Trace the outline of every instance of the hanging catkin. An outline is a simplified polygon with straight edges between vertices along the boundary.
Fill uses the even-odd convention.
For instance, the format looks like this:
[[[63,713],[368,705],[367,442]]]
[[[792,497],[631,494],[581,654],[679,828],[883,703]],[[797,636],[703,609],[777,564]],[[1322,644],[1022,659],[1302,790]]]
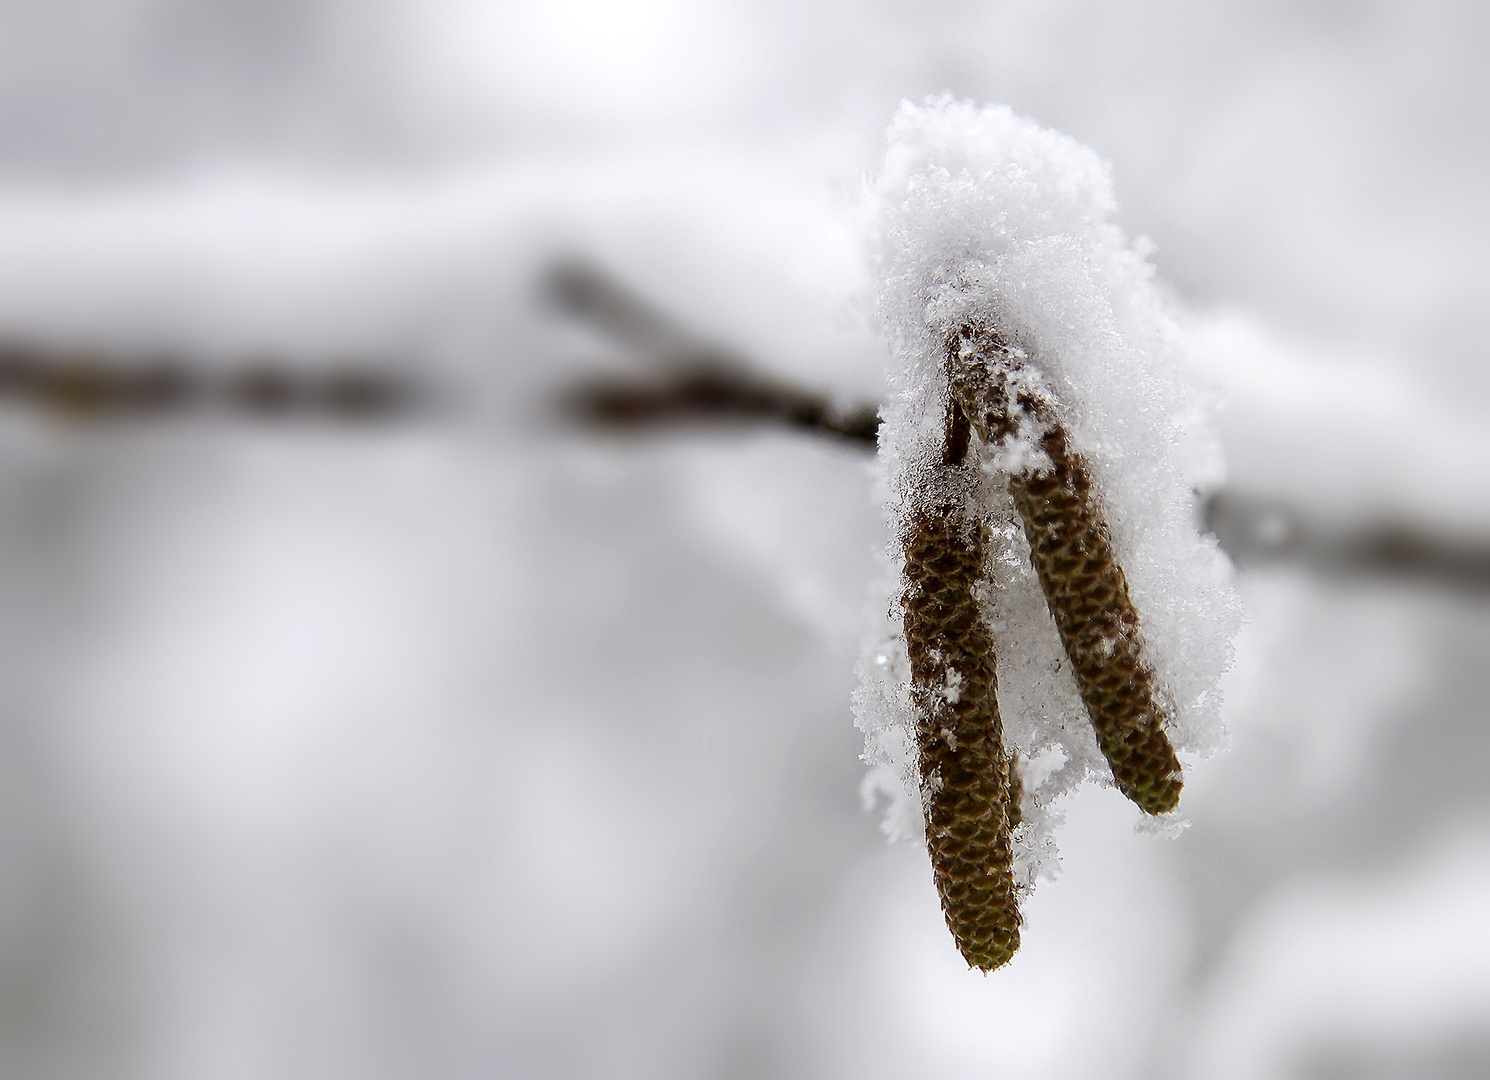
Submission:
[[[884,609],[899,626],[875,622],[866,638],[854,708],[872,770],[865,790],[887,796],[883,826],[892,837],[925,831],[946,920],[968,962],[985,969],[1007,960],[1021,931],[1017,904],[1060,866],[1056,841],[1064,802],[1092,778],[1107,778],[1146,814],[1164,815],[1179,807],[1183,779],[1176,750],[1204,756],[1222,745],[1220,679],[1231,663],[1240,610],[1223,556],[1197,526],[1195,495],[1220,479],[1221,450],[1204,401],[1187,382],[1186,330],[1156,283],[1143,241],[1131,241],[1117,222],[1110,166],[1091,150],[1008,109],[943,96],[901,106],[892,122],[883,166],[869,194],[871,260],[891,359],[891,388],[878,431],[880,470],[893,519],[898,602]]]
[[[1011,347],[995,329],[964,325],[947,345],[952,397],[968,415],[971,427],[988,447],[1004,447],[1015,437],[1034,444],[1043,455],[1010,472],[1009,486],[1031,549],[1031,559],[1073,669],[1080,694],[1120,791],[1147,813],[1156,814],[1175,809],[1182,787],[1181,766],[1163,726],[1165,708],[1151,667],[1144,659],[1140,624],[1087,468],[1072,450],[1053,401],[1019,349]]]
[[[992,640],[982,618],[976,594],[983,563],[982,524],[950,501],[914,515],[904,536],[906,587],[902,598],[919,756],[919,771],[929,851],[946,921],[964,958],[973,966],[988,971],[1007,962],[1018,948],[1020,919],[1013,885],[1011,828],[1018,822],[1019,784],[1013,758],[1005,753],[996,696],[997,685]]]

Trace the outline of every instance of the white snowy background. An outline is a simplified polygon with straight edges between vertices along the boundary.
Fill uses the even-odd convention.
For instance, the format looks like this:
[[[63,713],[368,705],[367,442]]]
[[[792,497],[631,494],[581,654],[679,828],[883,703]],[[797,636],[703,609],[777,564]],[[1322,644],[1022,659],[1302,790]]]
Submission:
[[[1196,360],[1230,394],[1222,419],[1233,490],[1287,499],[1326,521],[1400,520],[1481,547],[1490,533],[1486,167],[1490,165],[1490,6],[1460,2],[882,3],[642,0],[0,0],[0,331],[10,340],[176,350],[209,367],[267,352],[309,366],[346,354],[390,359],[445,392],[438,417],[371,430],[201,419],[75,425],[11,404],[0,418],[0,1076],[24,1078],[931,1077],[1461,1078],[1490,1072],[1490,627],[1484,590],[1278,565],[1238,576],[1249,618],[1226,689],[1231,751],[1191,768],[1182,808],[1194,825],[1172,842],[1134,832],[1135,812],[1116,792],[1088,789],[1069,805],[1061,874],[1027,904],[1023,952],[990,978],[967,972],[943,925],[924,852],[885,844],[859,800],[861,743],[848,704],[882,528],[865,453],[778,430],[597,438],[554,421],[552,395],[580,375],[645,365],[541,303],[537,282],[555,258],[582,256],[764,369],[851,401],[879,397],[886,350],[869,318],[856,200],[899,99],[941,92],[1000,102],[1084,141],[1113,163],[1124,228],[1153,238],[1158,270],[1192,315]]]

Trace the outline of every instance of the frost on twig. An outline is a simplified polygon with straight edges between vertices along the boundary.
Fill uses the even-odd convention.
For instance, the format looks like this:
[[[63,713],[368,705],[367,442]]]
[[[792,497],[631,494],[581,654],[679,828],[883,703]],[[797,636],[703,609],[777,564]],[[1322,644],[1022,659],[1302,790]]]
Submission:
[[[1220,742],[1215,683],[1228,665],[1238,609],[1213,539],[1201,537],[1194,492],[1220,480],[1214,441],[1178,375],[1177,335],[1143,256],[1108,219],[1114,209],[1106,166],[1076,142],[1001,110],[941,99],[897,114],[884,172],[875,190],[875,234],[896,394],[886,409],[879,447],[894,534],[888,574],[901,582],[865,657],[856,705],[876,785],[891,796],[888,832],[925,835],[947,923],[968,962],[986,971],[1008,960],[1018,946],[1018,899],[1054,870],[1058,799],[1088,779],[1115,786],[1150,816],[1174,811],[1182,788],[1178,751],[1210,753]]]

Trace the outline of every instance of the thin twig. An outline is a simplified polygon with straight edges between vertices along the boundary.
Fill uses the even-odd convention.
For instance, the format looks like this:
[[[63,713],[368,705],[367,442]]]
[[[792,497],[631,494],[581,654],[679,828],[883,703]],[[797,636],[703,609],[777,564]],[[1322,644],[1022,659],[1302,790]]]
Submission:
[[[661,427],[739,423],[793,428],[840,439],[872,449],[876,444],[879,419],[877,406],[863,406],[844,412],[833,411],[825,397],[744,371],[699,366],[678,370],[648,373],[640,378],[594,378],[569,388],[559,399],[563,414],[586,426],[615,431],[642,431]]]
[[[870,403],[836,410],[825,395],[764,375],[731,350],[691,332],[594,266],[571,260],[558,265],[547,275],[547,294],[562,310],[585,321],[631,351],[646,365],[642,373],[626,377],[594,377],[570,387],[559,398],[561,413],[584,425],[616,431],[680,425],[717,425],[730,422],[783,426],[874,447],[878,428],[878,406]]]

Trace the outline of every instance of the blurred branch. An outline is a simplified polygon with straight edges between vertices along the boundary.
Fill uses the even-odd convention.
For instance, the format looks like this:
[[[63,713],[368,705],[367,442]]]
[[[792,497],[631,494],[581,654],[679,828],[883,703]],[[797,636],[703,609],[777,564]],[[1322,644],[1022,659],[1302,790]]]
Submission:
[[[1204,521],[1234,561],[1243,569],[1284,563],[1302,565],[1325,574],[1349,575],[1360,574],[1431,581],[1476,593],[1490,589],[1490,544],[1481,539],[1435,535],[1403,521],[1388,521],[1332,523],[1284,500],[1221,489],[1204,502]]]
[[[85,349],[50,349],[17,342],[0,342],[0,400],[41,408],[56,415],[77,421],[160,418],[197,413],[222,413],[260,420],[302,418],[358,423],[388,420],[420,411],[427,402],[411,383],[390,371],[354,364],[309,371],[262,359],[224,372],[211,372],[173,356],[143,356],[126,359]]]
[[[645,373],[623,377],[592,377],[572,386],[559,398],[560,411],[583,426],[612,430],[635,430],[683,424],[734,422],[788,427],[839,438],[871,448],[875,447],[879,421],[877,404],[864,404],[835,410],[827,395],[765,376],[730,350],[691,333],[594,266],[568,260],[552,269],[547,281],[547,294],[561,309],[585,321],[644,360]]]
[[[639,430],[677,425],[734,421],[800,429],[849,441],[871,450],[875,447],[879,420],[877,406],[865,405],[841,414],[831,410],[825,397],[748,373],[700,365],[673,372],[654,374],[644,379],[594,378],[571,388],[560,400],[561,411],[584,426],[610,430]]]
[[[582,261],[569,259],[552,266],[545,283],[545,292],[562,309],[587,321],[636,353],[648,357],[653,363],[665,364],[678,359],[717,363],[723,356],[723,351],[694,335],[597,267]]]
[[[631,375],[594,375],[570,386],[557,397],[560,413],[578,427],[599,431],[649,433],[674,427],[738,425],[801,430],[870,451],[876,446],[880,410],[873,402],[835,408],[828,395],[762,374],[736,353],[692,333],[593,266],[566,261],[546,278],[546,295],[561,308],[628,349],[644,363]],[[71,421],[148,420],[203,414],[262,421],[297,420],[365,425],[406,419],[428,413],[433,397],[404,374],[358,362],[312,369],[264,359],[217,372],[169,355],[120,356],[87,349],[48,348],[15,341],[0,341],[0,401],[37,408]],[[1490,590],[1490,538],[1445,536],[1400,520],[1333,522],[1285,500],[1223,489],[1203,499],[1203,522],[1240,568],[1293,564],[1324,575],[1404,578],[1479,593]]]

